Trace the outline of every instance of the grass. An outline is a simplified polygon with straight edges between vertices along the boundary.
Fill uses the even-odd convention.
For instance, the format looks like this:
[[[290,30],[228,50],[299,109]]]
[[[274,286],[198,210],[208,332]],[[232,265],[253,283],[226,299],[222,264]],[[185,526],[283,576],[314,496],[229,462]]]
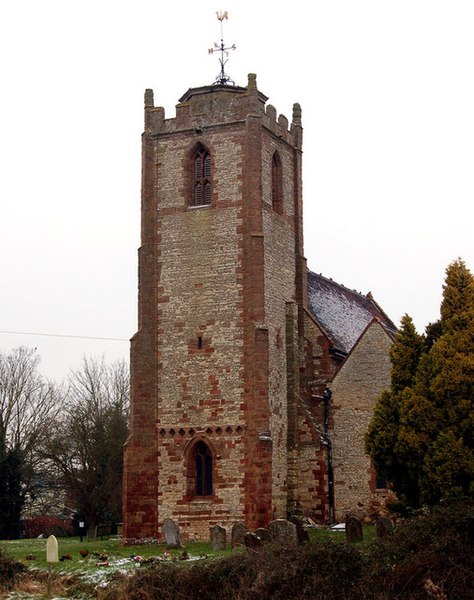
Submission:
[[[165,544],[154,544],[135,546],[123,546],[117,538],[93,540],[81,542],[79,537],[69,537],[67,538],[58,538],[58,551],[59,557],[69,555],[71,559],[58,562],[52,566],[55,572],[63,574],[82,572],[89,572],[107,568],[134,569],[138,563],[130,557],[138,555],[143,558],[158,557],[163,557],[166,548]],[[49,566],[46,560],[46,539],[21,539],[23,540],[0,541],[0,546],[6,553],[29,567],[46,570]],[[215,556],[225,556],[231,553],[230,549],[213,553],[209,543],[196,543],[186,545],[186,550],[192,557]],[[183,550],[169,550],[170,560],[178,560]],[[86,557],[81,556],[80,550],[86,550],[90,553]],[[109,562],[108,567],[98,567],[97,563]]]
[[[54,598],[72,597],[81,599],[95,597],[94,589],[108,581],[117,573],[132,573],[139,570],[141,562],[131,557],[139,556],[144,560],[154,557],[163,558],[166,551],[169,555],[163,563],[179,562],[180,565],[193,565],[195,561],[179,561],[182,550],[166,550],[166,544],[154,544],[135,546],[123,546],[118,538],[80,541],[79,537],[58,538],[58,557],[67,555],[72,558],[51,564],[51,571],[53,582]],[[46,539],[29,539],[0,541],[0,549],[9,556],[19,561],[28,567],[28,572],[22,576],[20,584],[15,586],[16,592],[7,598],[16,600],[28,600],[45,597],[48,583],[49,565],[46,560]],[[187,544],[186,550],[193,559],[210,556],[226,556],[232,554],[230,549],[212,553],[210,543],[197,543]],[[85,558],[79,553],[87,549],[88,554]],[[0,583],[0,598],[4,597],[1,592],[1,580]]]
[[[118,538],[90,540],[84,539],[82,543],[79,537],[58,538],[58,556],[71,555],[72,559],[60,562],[54,567],[57,571],[65,573],[80,570],[88,571],[97,569],[96,563],[100,562],[99,555],[107,556],[112,567],[114,562],[128,560],[131,566],[137,564],[129,558],[138,555],[144,558],[162,556],[166,548],[166,544],[158,544],[123,546]],[[6,553],[22,562],[27,566],[42,569],[48,569],[48,564],[46,560],[46,539],[34,539],[8,540],[0,541],[0,546]],[[192,557],[209,556],[225,556],[231,553],[230,546],[225,550],[213,552],[210,543],[202,542],[194,542],[186,545],[186,550]],[[331,539],[337,541],[345,540],[345,532],[335,532],[325,528],[309,529],[310,541]],[[374,528],[368,525],[364,530],[364,543],[374,539]],[[172,559],[178,560],[182,550],[169,550]],[[80,554],[80,550],[88,550],[89,554],[85,559]],[[30,556],[34,557],[33,560],[26,558]]]
[[[208,556],[207,560],[179,561],[180,550],[170,551],[171,559],[137,562],[131,557],[138,554],[144,559],[163,556],[165,545],[122,546],[117,539],[86,541],[81,543],[79,538],[62,538],[58,539],[60,555],[69,554],[71,559],[54,565],[52,583],[55,600],[66,598],[112,600],[242,600],[299,600],[306,598],[314,600],[425,600],[429,598],[471,600],[474,587],[474,501],[467,500],[441,505],[398,526],[392,536],[378,542],[374,541],[373,528],[364,528],[364,541],[358,544],[346,543],[344,533],[320,529],[310,530],[310,543],[298,548],[287,548],[270,544],[259,552],[229,551],[213,553],[207,543],[189,544],[186,549],[192,557]],[[31,567],[13,579],[9,574],[19,564],[7,558],[0,561],[6,581],[15,592],[5,590],[0,596],[9,600],[30,600],[45,597],[48,572],[45,556],[46,539],[0,541],[0,549]],[[90,552],[85,559],[80,553],[80,549]],[[107,562],[108,566],[97,566],[102,562]],[[31,554],[35,559],[26,559]]]
[[[85,539],[81,542],[79,537],[58,538],[58,557],[66,555],[71,557],[50,566],[55,584],[55,597],[68,596],[82,598],[90,598],[94,596],[94,589],[120,574],[139,572],[142,561],[137,561],[132,557],[139,556],[144,560],[159,557],[163,559],[167,551],[170,556],[158,564],[192,567],[200,563],[207,563],[211,560],[197,560],[207,558],[228,557],[242,550],[231,551],[230,546],[224,551],[213,552],[210,543],[194,542],[186,545],[186,550],[192,560],[186,561],[179,560],[183,550],[167,550],[165,544],[155,544],[128,546],[123,546],[117,538],[90,540]],[[28,569],[28,574],[23,577],[23,591],[17,587],[18,593],[8,598],[23,600],[42,597],[45,592],[49,568],[46,558],[46,539],[35,539],[0,541],[0,548],[8,555],[24,564]],[[335,532],[323,528],[309,530],[310,540],[315,543],[346,540],[344,532]],[[373,539],[373,527],[364,528],[364,540]],[[88,551],[88,556],[82,556],[81,552]],[[366,546],[365,541],[360,546]]]

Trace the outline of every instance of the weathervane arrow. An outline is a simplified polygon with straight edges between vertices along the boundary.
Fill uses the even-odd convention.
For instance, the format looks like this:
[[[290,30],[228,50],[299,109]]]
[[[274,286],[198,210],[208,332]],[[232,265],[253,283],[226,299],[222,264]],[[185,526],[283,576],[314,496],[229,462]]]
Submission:
[[[229,50],[236,50],[236,44],[226,47],[223,40],[223,21],[228,19],[228,11],[217,11],[216,15],[221,24],[221,44],[214,43],[214,47],[208,50],[208,54],[214,54],[214,52],[220,52],[221,54],[219,60],[221,68],[220,72],[213,85],[235,85],[235,83],[225,72],[225,64],[227,63]]]

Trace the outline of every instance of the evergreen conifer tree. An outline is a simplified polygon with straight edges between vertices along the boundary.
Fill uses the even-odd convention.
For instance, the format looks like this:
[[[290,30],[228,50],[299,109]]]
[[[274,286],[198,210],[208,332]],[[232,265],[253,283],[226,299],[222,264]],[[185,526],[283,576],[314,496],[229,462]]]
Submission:
[[[370,455],[379,478],[392,482],[399,491],[413,504],[417,501],[416,467],[408,471],[406,461],[394,451],[398,444],[400,425],[400,408],[407,393],[414,381],[418,365],[424,346],[424,338],[416,332],[412,319],[409,315],[403,315],[400,328],[390,352],[390,359],[392,364],[391,375],[391,389],[383,392],[375,408],[374,414],[366,438],[366,444],[367,450]]]
[[[417,334],[409,317],[405,316],[391,353],[392,367],[391,389],[383,393],[377,404],[366,438],[366,447],[378,472],[391,481],[400,498],[413,506],[423,503],[433,504],[443,499],[469,494],[472,490],[474,470],[474,416],[473,412],[474,350],[474,278],[460,258],[447,268],[439,322],[428,326],[426,339]]]

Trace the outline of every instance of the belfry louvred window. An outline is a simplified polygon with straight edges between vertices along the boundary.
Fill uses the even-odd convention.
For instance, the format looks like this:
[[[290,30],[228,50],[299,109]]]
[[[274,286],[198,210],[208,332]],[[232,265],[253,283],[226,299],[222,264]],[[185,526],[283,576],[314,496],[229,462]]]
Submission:
[[[198,206],[211,204],[211,195],[212,191],[211,186],[211,157],[207,150],[201,145],[196,152],[194,158],[194,205]]]

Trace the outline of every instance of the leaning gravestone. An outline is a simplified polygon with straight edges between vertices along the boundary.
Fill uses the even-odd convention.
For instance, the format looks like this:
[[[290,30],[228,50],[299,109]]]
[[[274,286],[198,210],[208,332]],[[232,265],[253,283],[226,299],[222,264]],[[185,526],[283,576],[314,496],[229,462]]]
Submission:
[[[272,535],[269,529],[263,528],[259,528],[254,531],[255,535],[257,535],[264,544],[272,541]]]
[[[244,542],[244,535],[249,532],[243,522],[236,522],[233,526],[231,532],[231,548],[238,546],[242,546]]]
[[[392,535],[394,529],[393,522],[389,519],[385,517],[379,516],[375,522],[375,529],[376,539],[379,540],[384,539]]]
[[[180,539],[180,535],[179,528],[175,522],[171,518],[166,518],[163,522],[163,533],[167,547],[171,549],[176,548],[180,548],[182,547]]]
[[[363,532],[362,525],[361,521],[354,516],[348,516],[345,522],[346,540],[349,542],[361,542],[363,539]]]
[[[295,525],[297,534],[298,544],[301,545],[309,541],[309,536],[308,531],[304,528],[302,519],[295,515],[290,517],[289,521]]]
[[[263,544],[262,540],[254,533],[250,533],[250,532],[245,534],[244,539],[244,544],[247,550],[254,551],[258,551],[262,548]]]
[[[211,545],[213,551],[221,550],[225,550],[226,546],[226,529],[218,525],[217,525],[209,529],[210,531]]]
[[[296,527],[294,524],[284,519],[277,519],[269,523],[269,529],[272,535],[272,540],[282,546],[290,547],[298,545],[298,541]]]

